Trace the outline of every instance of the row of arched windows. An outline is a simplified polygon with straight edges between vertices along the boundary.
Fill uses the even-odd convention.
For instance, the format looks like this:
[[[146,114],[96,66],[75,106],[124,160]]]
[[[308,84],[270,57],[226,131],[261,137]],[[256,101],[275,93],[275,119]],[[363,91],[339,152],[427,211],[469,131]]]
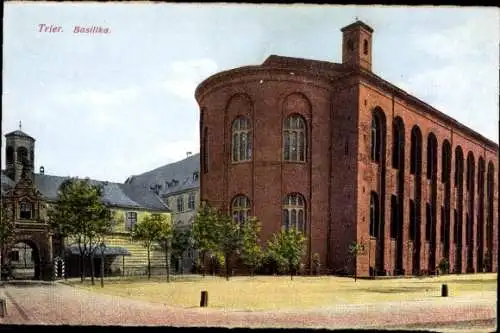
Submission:
[[[306,128],[306,123],[303,117],[296,115],[292,115],[287,117],[283,125],[283,160],[288,161],[305,162],[306,160],[307,143]],[[252,158],[253,143],[252,145],[252,126],[249,118],[243,116],[239,116],[232,122],[232,162],[241,162],[250,161]]]
[[[385,145],[384,120],[383,114],[380,108],[376,108],[373,113],[372,117],[371,138],[371,160],[380,164],[382,157],[382,152]],[[410,174],[418,176],[422,174],[422,134],[418,126],[414,125],[412,129],[411,134],[410,159]],[[392,164],[393,168],[397,169],[401,168],[402,164],[404,148],[404,125],[401,117],[395,117],[393,124],[393,137]],[[428,179],[436,179],[437,175],[438,155],[437,151],[438,143],[436,136],[431,132],[427,138],[427,166],[426,170]],[[444,184],[450,181],[451,167],[451,143],[445,139],[442,145],[441,172],[441,180]],[[455,147],[455,172],[454,177],[455,187],[463,182],[464,164],[464,156],[461,146]],[[475,162],[473,153],[469,152],[467,156],[467,170],[466,187],[469,191],[473,189],[474,167]],[[494,169],[493,162],[489,162],[488,168],[488,172],[494,173]],[[485,163],[481,156],[478,163]]]
[[[283,214],[282,227],[286,229],[295,228],[305,234],[306,229],[305,220],[305,201],[303,196],[298,193],[291,193],[286,196],[283,201]],[[249,198],[244,195],[239,195],[234,197],[231,203],[231,209],[234,220],[240,223],[244,223],[247,218],[251,215],[251,203]]]
[[[27,148],[23,147],[18,147],[17,150],[17,161],[18,163],[22,163],[28,160],[28,152]],[[9,146],[6,150],[6,160],[8,164],[14,163],[14,148]],[[34,154],[33,150],[31,150],[30,155],[30,160],[33,161],[34,159]]]

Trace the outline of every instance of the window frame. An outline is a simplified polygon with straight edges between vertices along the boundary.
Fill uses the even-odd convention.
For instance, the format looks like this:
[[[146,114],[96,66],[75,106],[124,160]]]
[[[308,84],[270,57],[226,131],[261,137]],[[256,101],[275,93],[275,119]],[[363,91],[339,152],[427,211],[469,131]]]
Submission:
[[[241,115],[236,117],[233,121],[231,125],[231,159],[232,163],[243,163],[252,161],[253,146],[253,142],[251,118]]]
[[[287,116],[284,121],[282,127],[283,146],[282,147],[282,160],[288,163],[306,163],[308,159],[307,155],[308,151],[308,139],[307,121],[302,115],[294,113]]]
[[[127,231],[132,231],[133,227],[137,224],[138,220],[138,213],[135,211],[126,211],[125,214],[125,227]],[[133,216],[133,218],[130,217]]]
[[[307,234],[306,215],[306,202],[304,197],[301,193],[294,192],[286,195],[283,201],[282,208],[282,223],[281,227],[288,231],[291,227],[291,224],[294,223],[296,229],[305,235]],[[294,216],[295,221],[292,221],[292,216]]]

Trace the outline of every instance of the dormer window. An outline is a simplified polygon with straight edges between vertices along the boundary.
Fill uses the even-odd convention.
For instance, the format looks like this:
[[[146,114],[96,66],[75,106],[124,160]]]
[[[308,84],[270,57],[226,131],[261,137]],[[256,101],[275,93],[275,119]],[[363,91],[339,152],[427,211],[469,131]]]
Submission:
[[[196,170],[193,174],[193,181],[198,181],[199,177],[199,172],[197,171]]]
[[[22,219],[32,219],[32,212],[33,208],[31,202],[30,202],[26,200],[20,202],[20,210],[19,217]]]

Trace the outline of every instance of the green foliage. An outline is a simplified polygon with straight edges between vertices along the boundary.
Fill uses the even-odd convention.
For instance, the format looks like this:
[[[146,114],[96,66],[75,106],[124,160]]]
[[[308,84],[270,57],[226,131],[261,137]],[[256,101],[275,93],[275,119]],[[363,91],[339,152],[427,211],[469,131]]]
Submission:
[[[262,265],[264,258],[264,253],[259,243],[259,238],[261,227],[259,220],[255,217],[249,217],[245,222],[242,227],[242,236],[241,253],[240,255],[243,262],[250,268],[251,274]]]
[[[273,238],[269,241],[267,250],[270,257],[274,259],[277,262],[281,269],[287,269],[293,280],[293,272],[298,269],[305,251],[305,238],[301,232],[294,228],[290,228],[273,235]]]
[[[148,269],[148,280],[151,276],[151,263],[150,254],[153,243],[157,241],[166,241],[172,234],[172,227],[170,221],[166,216],[159,214],[151,214],[147,213],[140,222],[133,226],[131,233],[132,240],[141,242],[147,251]]]
[[[0,260],[4,260],[3,256],[6,252],[6,251],[12,244],[15,240],[15,232],[14,221],[8,217],[4,208],[0,206],[0,254],[2,257]]]
[[[177,222],[173,229],[171,254],[173,259],[177,260],[182,259],[185,252],[189,249],[190,245],[190,240],[192,236],[192,232],[189,228],[184,228]]]
[[[75,239],[80,252],[81,266],[81,278],[83,282],[84,258],[88,256],[92,256],[104,238],[112,229],[114,221],[112,211],[102,203],[102,187],[99,185],[93,185],[86,179],[71,178],[63,183],[59,188],[58,199],[56,203],[50,207],[48,211],[49,223],[54,230],[62,235],[71,237]],[[94,277],[92,273],[92,282]]]
[[[216,234],[218,237],[216,244],[216,255],[220,253],[223,257],[223,262],[221,262],[221,265],[225,265],[226,269],[226,278],[229,279],[229,273],[231,258],[240,247],[241,245],[241,239],[240,226],[238,222],[234,220],[231,216],[222,212],[217,212],[215,218],[217,222],[215,223],[216,229]]]
[[[195,218],[193,225],[193,239],[195,243],[196,248],[203,252],[213,251],[217,251],[217,239],[218,241],[217,228],[217,212],[209,206],[203,203],[200,207]]]

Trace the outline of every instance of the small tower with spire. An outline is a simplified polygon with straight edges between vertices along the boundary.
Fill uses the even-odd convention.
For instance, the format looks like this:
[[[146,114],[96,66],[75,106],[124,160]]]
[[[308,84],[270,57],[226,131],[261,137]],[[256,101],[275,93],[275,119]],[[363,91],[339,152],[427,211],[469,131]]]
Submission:
[[[35,151],[35,139],[22,131],[22,122],[19,120],[19,129],[5,135],[6,139],[6,175],[15,182],[19,181],[24,174],[31,179],[33,179]]]

